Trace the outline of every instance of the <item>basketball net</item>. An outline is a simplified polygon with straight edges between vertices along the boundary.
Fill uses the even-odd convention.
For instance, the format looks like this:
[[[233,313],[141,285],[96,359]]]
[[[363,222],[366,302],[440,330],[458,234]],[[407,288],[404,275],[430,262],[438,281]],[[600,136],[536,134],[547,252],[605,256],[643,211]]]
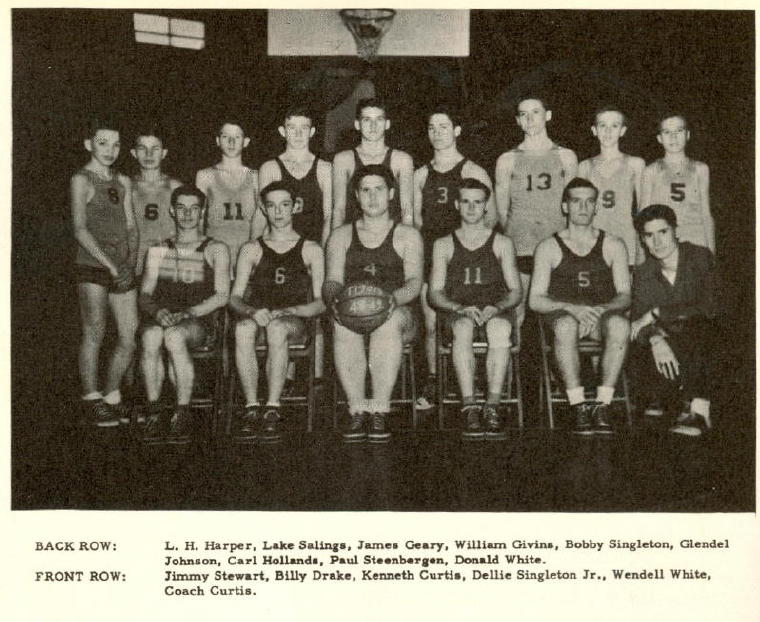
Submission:
[[[355,40],[358,56],[366,62],[370,63],[375,60],[383,37],[390,27],[397,11],[390,9],[344,9],[339,11],[341,19]]]

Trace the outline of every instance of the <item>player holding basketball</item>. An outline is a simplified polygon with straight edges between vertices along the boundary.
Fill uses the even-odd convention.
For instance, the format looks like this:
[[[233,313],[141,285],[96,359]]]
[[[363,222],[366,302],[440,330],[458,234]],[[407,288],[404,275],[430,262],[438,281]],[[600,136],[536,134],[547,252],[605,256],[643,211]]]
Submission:
[[[168,152],[156,129],[147,129],[138,133],[130,153],[137,161],[140,169],[138,174],[132,179],[132,203],[136,222],[139,233],[139,246],[137,258],[136,275],[142,275],[146,253],[149,248],[174,235],[176,231],[175,223],[170,213],[170,199],[172,191],[181,185],[181,182],[162,172],[161,165]]]
[[[220,126],[216,142],[222,153],[222,160],[214,166],[200,170],[196,176],[196,186],[206,194],[208,203],[206,217],[207,221],[206,234],[228,245],[233,270],[241,246],[250,239],[255,239],[261,235],[266,224],[264,218],[257,209],[258,175],[256,171],[242,164],[242,152],[251,143],[241,123],[230,119]]]
[[[259,171],[260,186],[264,188],[274,181],[287,181],[294,191],[303,204],[300,210],[293,214],[293,229],[306,239],[317,242],[324,247],[331,230],[332,210],[332,165],[313,154],[310,150],[310,140],[315,134],[312,113],[302,106],[292,106],[285,113],[283,124],[277,128],[279,133],[286,141],[286,150],[277,157],[262,164]]]
[[[677,114],[663,117],[659,123],[657,139],[664,149],[664,157],[655,161],[644,169],[642,184],[642,205],[661,204],[668,205],[675,212],[678,223],[678,239],[682,242],[690,242],[697,245],[706,247],[715,254],[715,236],[714,221],[710,210],[709,191],[709,168],[705,163],[690,159],[686,154],[686,146],[690,138],[690,133],[687,122],[684,116]]]
[[[462,129],[456,114],[448,107],[439,104],[427,117],[428,137],[433,148],[433,158],[431,162],[417,169],[414,174],[414,226],[421,231],[424,247],[423,290],[420,298],[425,321],[425,349],[428,368],[428,378],[417,401],[417,408],[423,410],[432,408],[437,384],[435,376],[436,364],[435,324],[437,315],[428,302],[428,280],[432,264],[433,245],[436,239],[451,234],[461,223],[460,214],[456,206],[459,185],[464,177],[478,179],[489,189],[484,223],[491,228],[495,219],[490,178],[484,169],[466,158],[458,151],[457,141]]]
[[[527,298],[533,267],[533,253],[539,242],[564,228],[565,220],[559,208],[562,198],[562,193],[567,181],[576,176],[577,158],[574,152],[558,145],[549,138],[546,126],[553,116],[543,99],[531,96],[519,99],[516,108],[516,120],[524,135],[524,139],[516,148],[504,153],[497,159],[495,171],[495,196],[499,219],[503,232],[514,241],[523,290]],[[520,327],[524,321],[526,300],[517,306],[517,320]]]
[[[135,350],[135,335],[138,323],[134,271],[137,259],[138,235],[131,203],[131,184],[129,178],[112,169],[120,150],[120,133],[110,122],[92,121],[84,145],[91,158],[70,180],[70,195],[74,236],[78,244],[76,259],[76,274],[82,330],[79,354],[79,368],[83,391],[83,404],[86,417],[99,426],[114,426],[129,416],[127,408],[122,404],[120,386]],[[99,353],[105,333],[108,308],[116,321],[118,340],[110,359],[104,392],[98,390]]]
[[[554,337],[554,352],[565,386],[574,422],[574,432],[578,434],[609,434],[613,431],[608,418],[608,410],[626,354],[630,328],[629,321],[623,314],[630,304],[630,277],[626,247],[622,240],[593,226],[593,220],[597,206],[598,190],[587,179],[575,178],[569,182],[563,193],[562,210],[567,217],[567,228],[542,241],[536,249],[533,279],[529,300],[531,309],[545,315]],[[594,402],[585,403],[584,388],[581,383],[578,341],[586,337],[604,342],[601,364],[602,374]]]
[[[148,417],[145,434],[147,441],[160,441],[167,437],[171,443],[188,443],[197,425],[190,408],[194,379],[194,365],[190,350],[194,348],[213,343],[216,337],[215,312],[225,306],[229,297],[229,252],[225,244],[204,235],[202,231],[206,196],[193,186],[180,186],[173,191],[170,198],[170,213],[176,224],[176,235],[148,250],[139,299],[140,308],[146,318],[142,334],[142,368],[148,402]],[[161,360],[161,348],[166,347],[174,373],[177,403],[173,417],[160,408],[158,403],[164,378],[164,370]]]
[[[462,434],[465,439],[505,439],[504,421],[498,410],[509,360],[512,320],[510,311],[521,301],[522,292],[513,243],[509,238],[491,229],[486,222],[487,207],[491,192],[487,185],[478,179],[466,178],[459,181],[455,205],[460,215],[460,226],[453,232],[435,241],[430,286],[430,299],[433,306],[446,314],[445,321],[447,331],[453,334],[452,356],[462,396]],[[487,371],[488,391],[482,412],[474,397],[475,358],[472,345],[475,331],[484,331],[488,344],[486,367]]]
[[[275,441],[279,439],[280,399],[286,379],[290,343],[302,342],[308,338],[306,319],[322,314],[325,309],[321,296],[324,274],[324,256],[320,243],[305,238],[294,229],[294,218],[302,206],[296,190],[287,181],[274,181],[262,189],[262,206],[269,224],[268,232],[260,239],[249,242],[242,247],[237,265],[230,305],[240,318],[235,327],[236,363],[246,403],[237,436],[241,440]],[[268,399],[262,416],[258,402],[258,365],[255,348],[258,335],[264,336],[267,344],[267,361]]]
[[[393,221],[409,225],[413,224],[413,162],[411,157],[403,151],[385,146],[385,133],[390,127],[390,121],[387,117],[385,104],[377,98],[361,99],[357,105],[354,126],[361,134],[361,142],[356,148],[340,152],[333,159],[333,228],[337,228],[345,222],[352,222],[363,215],[355,195],[356,180],[354,176],[356,169],[368,165],[383,165],[392,173],[391,177],[393,181],[389,213]]]
[[[671,432],[697,437],[711,427],[710,412],[711,383],[714,376],[711,368],[716,356],[713,341],[716,330],[710,323],[717,314],[716,275],[714,257],[708,249],[688,242],[681,242],[676,236],[677,219],[674,211],[669,206],[654,204],[637,214],[635,225],[649,254],[646,261],[637,267],[634,273],[631,337],[638,347],[638,359],[644,361],[644,369],[638,385],[648,389],[652,396],[664,397],[676,394],[684,405]]]
[[[386,419],[390,409],[390,398],[400,369],[403,345],[414,339],[414,316],[410,305],[419,295],[422,283],[422,242],[419,232],[413,227],[395,222],[389,215],[389,205],[394,193],[392,173],[383,165],[370,165],[357,170],[356,193],[363,215],[357,221],[343,225],[334,231],[327,244],[326,279],[323,292],[326,305],[333,310],[335,363],[337,373],[347,397],[350,422],[342,437],[348,442],[368,440],[372,442],[387,442],[390,437]],[[365,353],[363,336],[342,325],[340,316],[335,312],[335,303],[344,287],[360,281],[370,281],[385,290],[390,295],[390,306],[385,322],[369,334],[369,354]],[[371,375],[373,399],[366,399],[365,381],[368,365]]]
[[[629,262],[632,266],[638,257],[643,262],[643,255],[638,244],[638,237],[633,225],[635,201],[641,201],[641,181],[645,163],[642,158],[628,155],[620,151],[619,142],[627,130],[625,114],[615,107],[602,107],[596,111],[591,131],[600,142],[600,154],[580,162],[577,176],[587,179],[597,187],[599,192],[599,201],[594,222],[594,226],[618,237],[624,241],[628,254]]]

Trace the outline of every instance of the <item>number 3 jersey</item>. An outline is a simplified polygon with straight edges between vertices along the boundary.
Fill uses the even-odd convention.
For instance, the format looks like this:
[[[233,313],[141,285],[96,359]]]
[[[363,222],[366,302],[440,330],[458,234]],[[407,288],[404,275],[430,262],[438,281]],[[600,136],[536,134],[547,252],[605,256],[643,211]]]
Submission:
[[[554,300],[578,304],[595,305],[607,303],[615,297],[616,293],[611,267],[606,263],[603,253],[603,246],[605,234],[603,230],[599,230],[597,240],[590,252],[583,256],[575,254],[565,243],[557,233],[553,236],[560,248],[562,255],[561,261],[551,272],[548,294]]]
[[[132,202],[136,223],[139,233],[139,242],[136,275],[142,274],[148,248],[159,244],[164,240],[174,236],[176,231],[175,223],[169,212],[172,190],[169,176],[163,175],[159,183],[142,182],[138,176],[133,178],[132,193]]]
[[[249,278],[245,302],[255,308],[263,308],[271,310],[304,304],[308,302],[311,280],[308,269],[303,260],[302,251],[305,239],[301,236],[292,248],[282,253],[275,252],[263,239],[259,240],[262,250],[262,256],[252,272]]]
[[[580,164],[582,168],[588,167],[588,178],[598,189],[598,194],[596,214],[594,218],[594,226],[601,229],[622,239],[627,247],[629,265],[633,265],[635,261],[637,238],[633,223],[633,216],[635,188],[635,171],[632,165],[633,157],[624,154],[614,169],[605,170],[610,164],[597,157],[589,159]]]
[[[504,278],[500,260],[496,257],[493,247],[497,232],[493,231],[484,244],[473,250],[466,248],[459,239],[455,231],[451,235],[453,241],[454,251],[447,268],[445,287],[446,296],[452,301],[468,306],[472,305],[481,308],[494,304],[504,298],[508,290]]]
[[[533,152],[516,149],[512,151],[516,156],[510,184],[510,209],[506,234],[514,240],[517,256],[532,256],[538,243],[565,227],[565,218],[561,211],[561,199],[567,175],[559,154],[562,148],[555,144],[547,152]]]
[[[258,179],[255,170],[244,167],[240,183],[233,187],[229,182],[229,177],[216,167],[211,167],[212,180],[206,189],[207,199],[207,235],[226,243],[230,251],[230,261],[232,269],[236,264],[238,254],[241,246],[250,239],[252,222],[257,206]]]
[[[680,242],[687,241],[703,247],[707,247],[707,238],[702,215],[702,203],[704,199],[700,192],[697,171],[697,161],[687,158],[680,170],[672,169],[662,158],[649,165],[654,168],[650,198],[650,204],[662,204],[670,206],[675,212],[677,219],[677,234]]]

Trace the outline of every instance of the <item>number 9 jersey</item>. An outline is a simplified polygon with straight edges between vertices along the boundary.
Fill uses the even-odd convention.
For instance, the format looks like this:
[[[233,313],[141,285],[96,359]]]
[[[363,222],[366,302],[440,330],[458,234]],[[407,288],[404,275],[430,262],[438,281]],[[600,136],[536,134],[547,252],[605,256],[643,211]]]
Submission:
[[[171,181],[168,175],[162,175],[161,180],[157,182],[144,182],[138,175],[133,178],[132,191],[132,204],[139,235],[138,257],[135,272],[137,276],[142,274],[148,248],[161,244],[165,240],[174,236],[176,232],[175,223],[169,212],[172,189]]]

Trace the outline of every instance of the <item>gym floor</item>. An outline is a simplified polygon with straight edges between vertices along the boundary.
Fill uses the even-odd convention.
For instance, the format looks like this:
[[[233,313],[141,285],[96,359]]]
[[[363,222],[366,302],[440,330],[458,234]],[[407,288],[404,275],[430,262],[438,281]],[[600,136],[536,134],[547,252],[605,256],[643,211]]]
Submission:
[[[721,358],[719,391],[713,406],[717,426],[710,436],[698,439],[669,435],[665,419],[637,417],[629,430],[619,416],[619,433],[611,438],[577,438],[561,426],[550,432],[537,405],[538,364],[524,347],[522,369],[526,398],[525,429],[511,430],[506,441],[463,442],[458,433],[454,408],[447,416],[447,430],[437,431],[435,411],[425,416],[416,432],[410,429],[407,410],[392,417],[393,438],[387,445],[345,445],[331,426],[332,413],[322,394],[314,433],[306,434],[302,410],[287,411],[282,443],[274,445],[237,445],[224,441],[198,446],[145,446],[129,428],[95,429],[78,427],[78,381],[76,371],[77,324],[75,296],[59,298],[58,314],[40,320],[35,298],[63,287],[53,276],[26,287],[23,297],[14,289],[12,496],[13,509],[315,510],[635,512],[707,512],[752,511],[754,507],[755,405],[751,335],[734,339],[731,352]],[[39,343],[57,344],[55,348],[40,348]]]

